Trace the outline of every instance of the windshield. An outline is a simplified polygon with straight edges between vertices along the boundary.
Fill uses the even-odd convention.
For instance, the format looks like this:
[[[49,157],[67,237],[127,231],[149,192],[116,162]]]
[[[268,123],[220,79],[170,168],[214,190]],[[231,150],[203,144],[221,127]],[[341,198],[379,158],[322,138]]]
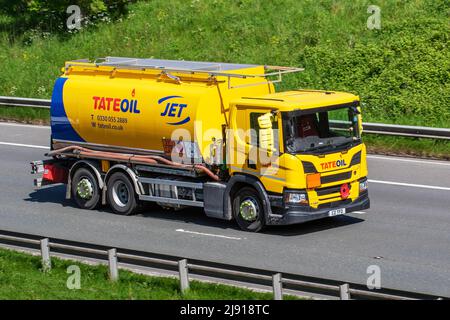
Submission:
[[[284,114],[283,121],[285,136],[285,145],[287,153],[322,152],[335,151],[345,149],[351,147],[360,141],[358,126],[358,111],[355,106],[330,109],[314,113],[300,114],[296,111]]]

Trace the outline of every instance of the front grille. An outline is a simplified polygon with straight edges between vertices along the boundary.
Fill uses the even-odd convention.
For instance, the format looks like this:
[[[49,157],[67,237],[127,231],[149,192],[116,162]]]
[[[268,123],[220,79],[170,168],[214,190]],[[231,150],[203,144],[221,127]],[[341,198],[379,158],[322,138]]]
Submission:
[[[341,200],[327,203],[323,204],[320,204],[318,207],[318,209],[330,209],[338,207],[349,204],[353,201],[351,199],[347,199],[345,200]]]
[[[310,173],[317,173],[317,171],[314,165],[313,164],[313,163],[305,161],[302,161],[303,168],[305,173],[309,174]]]
[[[340,193],[341,184],[336,186],[329,187],[317,189],[315,190],[318,196],[324,196],[329,195],[335,193]],[[349,188],[351,191],[351,185],[352,184],[348,183]]]
[[[321,184],[326,184],[350,179],[352,175],[352,171],[347,171],[349,172],[344,172],[342,173],[325,176],[321,176]]]
[[[331,194],[340,192],[340,190],[341,186],[339,185],[340,186],[336,186],[324,188],[316,189],[316,192],[318,196],[323,196]]]

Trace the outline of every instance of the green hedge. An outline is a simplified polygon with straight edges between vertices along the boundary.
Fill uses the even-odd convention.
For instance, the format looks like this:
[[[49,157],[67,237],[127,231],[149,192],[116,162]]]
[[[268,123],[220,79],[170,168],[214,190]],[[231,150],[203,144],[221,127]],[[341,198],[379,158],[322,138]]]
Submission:
[[[67,31],[66,25],[66,21],[69,16],[66,11],[69,6],[75,4],[79,6],[82,14],[87,19],[83,20],[83,24],[89,23],[106,18],[110,19],[114,19],[126,13],[127,3],[130,1],[124,0],[80,0],[76,1],[70,0],[0,0],[0,13],[7,17],[13,17],[9,19],[4,17],[2,22],[0,19],[0,30],[8,32],[11,40],[21,34],[27,34],[26,40],[30,40],[30,34],[37,31],[47,33]]]
[[[428,126],[450,127],[450,99],[449,0],[362,0],[356,1],[338,0],[284,0],[272,1],[250,0],[152,0],[129,5],[129,14],[113,22],[100,22],[93,28],[85,28],[62,39],[58,35],[38,36],[31,42],[24,41],[25,36],[17,36],[13,42],[7,42],[8,35],[0,31],[0,94],[48,98],[60,68],[67,59],[92,58],[108,55],[176,59],[301,66],[306,68],[304,73],[286,76],[280,89],[307,88],[350,91],[360,95],[364,105],[364,120]],[[366,24],[369,14],[366,9],[373,4],[381,7],[381,30],[368,30]]]

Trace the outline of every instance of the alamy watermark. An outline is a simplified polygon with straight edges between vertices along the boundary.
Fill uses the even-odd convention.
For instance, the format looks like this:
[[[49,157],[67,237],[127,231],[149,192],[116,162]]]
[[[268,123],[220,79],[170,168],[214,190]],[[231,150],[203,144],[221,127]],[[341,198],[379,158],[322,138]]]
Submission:
[[[381,9],[379,6],[375,5],[369,5],[367,9],[367,13],[372,14],[368,17],[367,22],[367,27],[370,31],[375,29],[380,30],[381,28]]]
[[[70,274],[67,279],[66,283],[66,287],[70,290],[82,289],[81,288],[81,271],[78,265],[71,265],[66,269],[67,274]]]
[[[67,8],[66,13],[70,15],[66,21],[66,25],[69,30],[75,30],[73,29],[80,30],[81,28],[81,23],[82,19],[81,10],[79,6],[77,5],[71,5]]]
[[[366,273],[369,275],[366,282],[367,288],[371,290],[376,289],[381,289],[381,268],[377,265],[371,265],[367,267]]]

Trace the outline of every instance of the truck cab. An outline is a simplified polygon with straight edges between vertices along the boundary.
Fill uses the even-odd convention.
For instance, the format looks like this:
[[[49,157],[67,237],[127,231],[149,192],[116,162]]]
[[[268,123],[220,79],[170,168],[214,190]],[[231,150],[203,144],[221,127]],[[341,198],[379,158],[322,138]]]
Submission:
[[[264,223],[269,225],[298,223],[338,215],[369,208],[370,202],[368,197],[367,178],[366,148],[361,139],[362,127],[361,110],[359,104],[359,97],[349,93],[328,91],[296,90],[233,100],[230,115],[233,132],[229,135],[228,144],[233,151],[228,153],[234,159],[229,159],[231,176],[242,175],[259,180],[266,191],[269,204]],[[245,205],[234,210],[245,211],[242,223],[246,226],[259,227],[258,218],[258,203],[250,196],[248,201],[242,200]]]

